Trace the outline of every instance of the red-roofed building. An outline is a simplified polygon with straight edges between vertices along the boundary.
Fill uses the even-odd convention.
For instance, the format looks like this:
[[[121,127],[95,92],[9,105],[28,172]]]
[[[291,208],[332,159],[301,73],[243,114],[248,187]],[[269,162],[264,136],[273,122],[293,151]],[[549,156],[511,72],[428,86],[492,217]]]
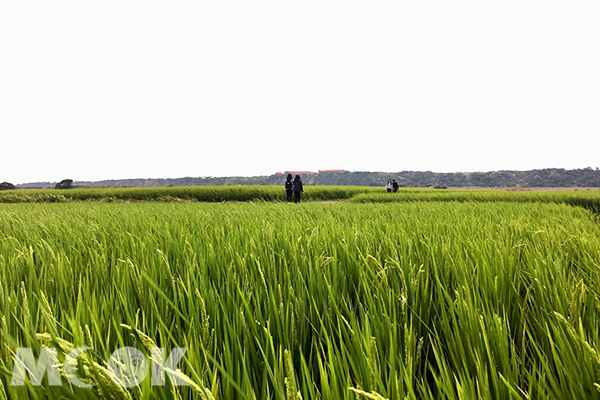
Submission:
[[[289,174],[296,175],[308,175],[315,174],[315,172],[309,171],[288,171]]]

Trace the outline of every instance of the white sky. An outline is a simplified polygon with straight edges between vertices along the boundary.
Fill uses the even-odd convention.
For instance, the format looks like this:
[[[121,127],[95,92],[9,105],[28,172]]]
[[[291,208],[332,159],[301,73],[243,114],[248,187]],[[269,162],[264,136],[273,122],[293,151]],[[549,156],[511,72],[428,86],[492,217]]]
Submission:
[[[600,1],[505,0],[499,1],[284,1],[52,1],[0,1],[0,180],[16,183],[43,181],[198,176],[261,175],[283,170],[339,168],[378,171],[429,170],[441,172],[600,166]]]

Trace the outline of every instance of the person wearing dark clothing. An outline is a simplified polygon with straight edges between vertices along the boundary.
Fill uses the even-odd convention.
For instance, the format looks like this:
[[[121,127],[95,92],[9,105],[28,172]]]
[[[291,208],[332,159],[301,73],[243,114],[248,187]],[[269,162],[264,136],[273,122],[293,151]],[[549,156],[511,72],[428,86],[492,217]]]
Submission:
[[[295,175],[297,176],[294,179],[293,185],[294,197],[294,202],[296,203],[300,202],[301,193],[303,192],[303,185],[301,179],[299,175]]]
[[[292,175],[288,173],[285,184],[286,197],[286,201],[288,202],[292,202],[292,197],[294,184],[292,180]]]
[[[399,187],[399,186],[395,179],[393,179],[392,182],[392,192],[394,192],[394,193],[398,191]]]

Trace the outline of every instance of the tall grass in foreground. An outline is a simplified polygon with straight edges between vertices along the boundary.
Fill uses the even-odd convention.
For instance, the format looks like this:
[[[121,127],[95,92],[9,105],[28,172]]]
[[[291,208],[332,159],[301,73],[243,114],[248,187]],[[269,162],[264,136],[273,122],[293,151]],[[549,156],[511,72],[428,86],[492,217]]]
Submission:
[[[0,205],[0,396],[52,398],[145,398],[290,399],[295,398],[358,399],[599,398],[599,331],[600,227],[589,211],[556,204],[542,204],[434,202],[397,204],[125,204],[24,204]],[[120,392],[103,375],[104,362],[115,348],[127,345],[144,349],[156,346],[189,348],[181,370],[194,384],[188,388],[150,387],[150,383]],[[44,344],[67,350],[71,345],[92,347],[95,351],[81,362],[89,366],[84,379],[97,384],[96,389],[78,389],[71,386],[15,388],[9,386],[13,351],[21,345],[39,349]]]

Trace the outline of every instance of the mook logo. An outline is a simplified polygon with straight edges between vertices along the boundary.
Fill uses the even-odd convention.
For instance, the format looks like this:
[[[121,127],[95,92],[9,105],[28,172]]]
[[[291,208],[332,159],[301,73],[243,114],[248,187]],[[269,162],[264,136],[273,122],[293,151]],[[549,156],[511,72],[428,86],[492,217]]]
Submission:
[[[187,351],[187,348],[173,348],[166,359],[164,349],[158,348],[152,349],[150,361],[146,355],[136,348],[130,347],[122,347],[112,353],[107,363],[106,373],[114,383],[122,387],[129,388],[140,385],[147,377],[150,372],[152,386],[165,386],[165,375],[169,377],[172,384],[176,386],[189,386],[188,382],[180,377],[183,376],[178,369],[178,365]],[[37,361],[31,348],[17,348],[11,382],[11,386],[24,386],[27,376],[34,387],[42,385],[43,376],[47,374],[49,386],[62,386],[61,365],[63,369],[64,375],[71,384],[80,388],[90,388],[94,385],[81,381],[77,376],[78,368],[78,358],[85,352],[92,349],[88,347],[79,347],[70,352],[66,357],[63,365],[59,362],[56,348],[42,348]]]

